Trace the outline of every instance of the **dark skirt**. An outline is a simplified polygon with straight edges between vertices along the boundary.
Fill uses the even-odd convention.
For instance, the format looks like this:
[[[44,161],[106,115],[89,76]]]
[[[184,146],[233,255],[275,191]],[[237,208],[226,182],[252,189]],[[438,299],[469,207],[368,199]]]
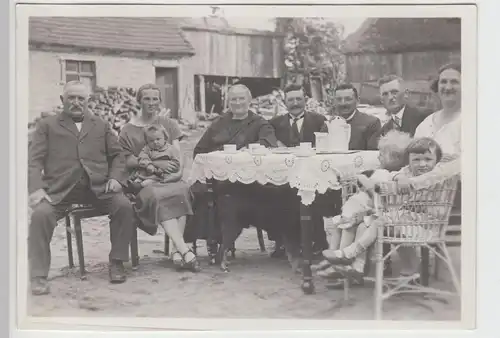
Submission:
[[[183,181],[168,183],[155,183],[142,189],[136,197],[136,202],[135,207],[137,215],[142,224],[138,227],[151,235],[156,234],[158,225],[163,222],[168,220],[184,216],[193,215],[189,192],[189,186]]]

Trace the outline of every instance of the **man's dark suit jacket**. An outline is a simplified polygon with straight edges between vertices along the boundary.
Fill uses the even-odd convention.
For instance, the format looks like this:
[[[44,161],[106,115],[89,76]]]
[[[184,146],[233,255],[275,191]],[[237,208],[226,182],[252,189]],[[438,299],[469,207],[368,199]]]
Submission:
[[[348,122],[351,126],[351,135],[349,145],[349,150],[377,150],[378,142],[378,134],[381,128],[381,122],[377,117],[357,111],[356,112],[352,119]]]
[[[106,185],[109,179],[114,179],[124,185],[126,181],[125,159],[123,151],[116,136],[111,130],[110,125],[99,117],[86,113],[80,133],[70,117],[62,113],[55,116],[47,117],[41,120],[33,134],[32,142],[29,148],[28,181],[29,194],[43,187],[51,199],[53,205],[61,203],[79,180],[84,172],[88,173],[91,189],[98,198],[104,195]]]
[[[326,124],[325,126],[326,117],[318,113],[305,111],[304,118],[300,132],[300,142],[312,142],[313,146],[315,146],[315,137],[314,132],[326,131]],[[291,127],[289,113],[284,115],[276,116],[270,120],[270,124],[274,127],[276,138],[288,147],[295,146],[297,145],[292,144],[291,133]]]
[[[408,106],[407,105],[404,109],[401,125],[400,131],[410,134],[413,137],[418,126],[429,114],[423,113],[419,111],[415,108]],[[392,118],[388,121],[387,121],[381,129],[378,138],[379,138],[387,134],[389,131],[397,128]]]

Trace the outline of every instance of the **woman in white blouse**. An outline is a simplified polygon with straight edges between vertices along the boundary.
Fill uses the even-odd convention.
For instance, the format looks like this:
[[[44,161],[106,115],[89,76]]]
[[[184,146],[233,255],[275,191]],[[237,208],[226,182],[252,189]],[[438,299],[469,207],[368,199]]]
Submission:
[[[432,138],[441,146],[443,153],[443,158],[439,164],[429,173],[410,179],[401,177],[395,178],[401,183],[406,183],[416,188],[424,188],[436,182],[435,179],[442,179],[443,176],[448,177],[461,173],[461,68],[460,64],[451,63],[441,67],[439,71],[437,80],[432,84],[431,89],[438,94],[443,108],[427,117],[417,128],[414,136],[415,138],[426,137]]]
[[[461,152],[461,66],[457,64],[449,64],[442,67],[439,71],[438,78],[430,88],[439,95],[443,108],[427,117],[417,128],[415,134],[415,138],[424,137],[429,137],[434,139],[441,147],[444,153],[451,157],[459,156]]]
[[[410,178],[399,175],[394,178],[398,181],[399,191],[403,193],[408,191],[412,186],[415,189],[424,189],[448,177],[460,174],[461,170],[461,66],[458,64],[448,64],[440,68],[437,80],[432,84],[431,89],[438,94],[443,108],[427,117],[417,128],[414,137],[417,138],[428,137],[433,139],[442,147],[443,156],[440,162],[436,165],[432,171],[422,175]],[[402,269],[405,275],[414,275],[416,279],[420,277],[418,273],[419,261],[415,249],[411,247],[402,247],[398,250],[402,263]],[[461,190],[458,186],[454,206],[460,209],[461,201]]]

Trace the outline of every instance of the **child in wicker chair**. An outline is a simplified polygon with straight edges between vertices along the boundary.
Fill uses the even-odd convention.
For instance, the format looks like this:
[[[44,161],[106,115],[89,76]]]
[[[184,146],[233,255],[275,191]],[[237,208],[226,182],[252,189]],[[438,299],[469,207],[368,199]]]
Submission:
[[[405,151],[411,140],[410,135],[396,130],[392,130],[380,139],[378,146],[379,150],[379,160],[382,168],[377,170],[366,171],[357,176],[358,186],[358,192],[349,197],[342,207],[341,215],[335,216],[333,219],[334,226],[336,227],[332,236],[330,250],[336,250],[349,246],[355,239],[358,226],[364,222],[370,222],[373,217],[374,209],[372,192],[375,183],[391,180],[394,174],[403,168],[405,164]],[[312,267],[320,277],[331,278],[338,274],[332,265],[326,259],[317,265]]]
[[[369,219],[365,218],[365,222],[361,223],[358,228],[356,234],[355,241],[351,244],[339,250],[325,250],[323,254],[337,274],[351,278],[356,281],[361,282],[364,276],[364,267],[366,259],[366,251],[376,240],[378,227],[383,226],[383,220],[374,216]],[[387,181],[395,180],[399,174],[408,177],[416,177],[431,171],[442,158],[442,152],[440,147],[432,138],[419,138],[413,140],[407,147],[405,156],[407,165],[397,173],[393,173]],[[419,277],[417,272],[419,260],[413,247],[401,246],[398,251],[402,264],[401,276],[410,276],[417,281]],[[417,221],[422,218],[427,219],[432,218],[429,214],[430,210],[405,210],[403,208],[393,217],[398,217],[398,221]],[[428,236],[432,236],[433,229],[428,230],[421,227],[402,227],[397,229],[398,235],[406,238]],[[370,186],[374,187],[373,181]]]
[[[146,144],[140,153],[138,159],[139,169],[132,174],[129,180],[129,185],[132,189],[137,191],[155,182],[159,182],[163,181],[171,174],[178,172],[180,169],[180,155],[176,149],[168,143],[168,134],[164,127],[160,125],[151,125],[145,129],[145,134]]]

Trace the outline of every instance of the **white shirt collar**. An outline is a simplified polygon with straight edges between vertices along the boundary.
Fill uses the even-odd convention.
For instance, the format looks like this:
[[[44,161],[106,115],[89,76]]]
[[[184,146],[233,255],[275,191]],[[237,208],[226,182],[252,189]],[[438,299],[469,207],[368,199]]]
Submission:
[[[303,118],[305,114],[304,110],[302,113],[295,117],[295,116],[289,113],[289,118],[292,120],[296,119],[298,120]]]
[[[346,122],[348,122],[353,119],[355,114],[356,114],[357,110],[356,108],[353,113],[347,118],[346,117]]]

